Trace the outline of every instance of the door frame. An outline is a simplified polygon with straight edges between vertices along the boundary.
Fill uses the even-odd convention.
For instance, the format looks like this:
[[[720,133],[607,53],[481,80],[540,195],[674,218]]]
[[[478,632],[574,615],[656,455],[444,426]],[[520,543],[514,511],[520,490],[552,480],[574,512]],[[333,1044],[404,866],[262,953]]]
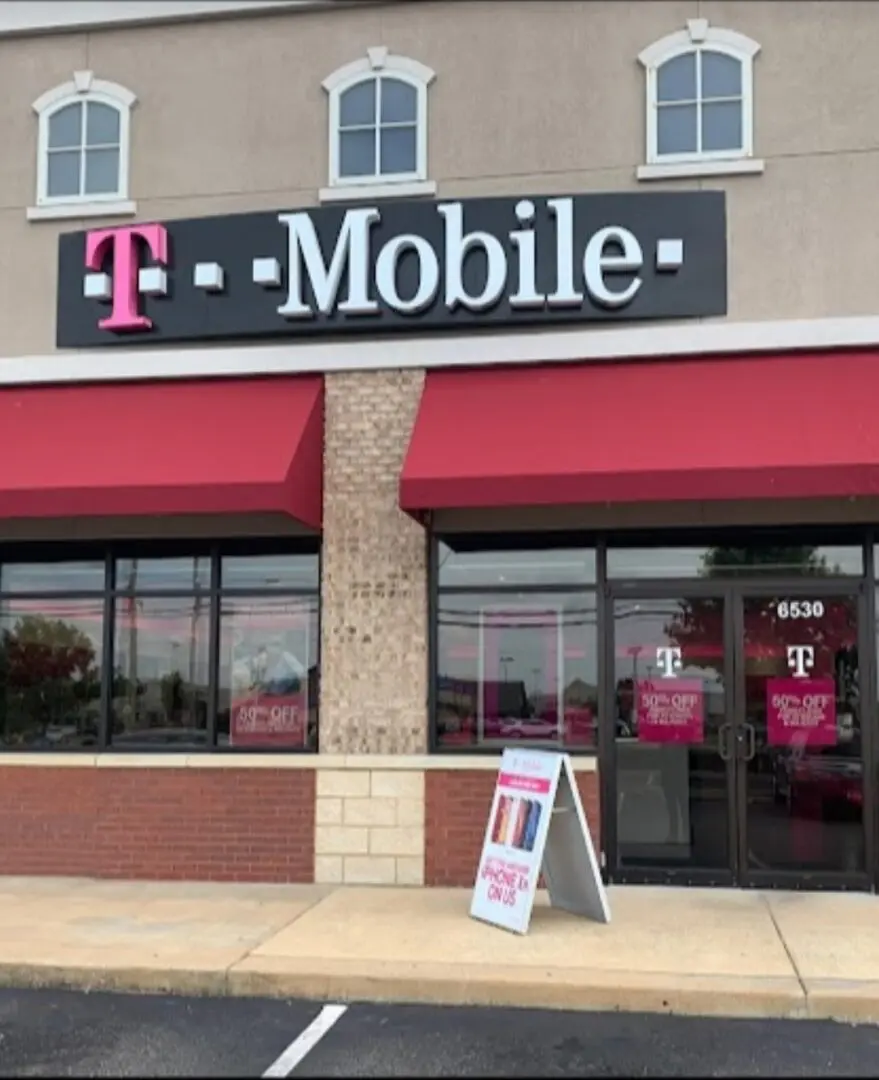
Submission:
[[[607,855],[606,876],[613,883],[734,887],[736,883],[735,754],[723,762],[727,795],[728,865],[724,868],[621,867],[618,862],[617,825],[617,752],[615,722],[615,631],[614,606],[618,601],[675,600],[692,598],[719,599],[723,604],[722,642],[723,648],[722,666],[725,697],[725,721],[734,731],[733,690],[734,679],[732,606],[727,582],[687,579],[639,580],[608,581],[604,588],[606,615],[602,662],[605,675],[601,706],[602,715],[606,718],[603,727],[603,750],[600,763],[602,805],[608,809],[602,814],[604,843]]]
[[[604,848],[606,852],[606,877],[611,882],[633,884],[641,883],[816,890],[823,889],[868,891],[876,886],[879,870],[875,849],[878,810],[875,787],[876,659],[873,641],[874,603],[868,575],[864,578],[824,577],[744,576],[726,580],[684,579],[638,579],[605,581],[602,600],[606,612],[600,665],[605,674],[601,705],[604,720],[600,769]],[[862,737],[865,872],[754,871],[747,868],[746,762],[739,760],[737,735],[745,721],[744,678],[744,598],[781,596],[854,597],[857,604],[860,717]],[[719,598],[723,603],[723,669],[727,722],[731,724],[733,752],[726,764],[729,867],[725,871],[696,868],[621,868],[618,863],[617,826],[617,760],[615,718],[615,643],[614,604],[621,601],[692,598]]]
[[[873,782],[874,738],[873,650],[868,622],[867,587],[862,580],[834,578],[773,578],[761,580],[745,580],[732,583],[731,598],[733,621],[733,666],[735,675],[733,689],[735,783],[737,887],[806,890],[827,889],[869,891],[875,879],[875,786]],[[793,870],[757,870],[748,867],[747,802],[748,768],[738,751],[740,745],[739,732],[746,721],[744,637],[744,604],[747,599],[764,599],[773,597],[853,599],[856,605],[862,774],[863,780],[862,824],[865,849],[865,866],[862,872]]]

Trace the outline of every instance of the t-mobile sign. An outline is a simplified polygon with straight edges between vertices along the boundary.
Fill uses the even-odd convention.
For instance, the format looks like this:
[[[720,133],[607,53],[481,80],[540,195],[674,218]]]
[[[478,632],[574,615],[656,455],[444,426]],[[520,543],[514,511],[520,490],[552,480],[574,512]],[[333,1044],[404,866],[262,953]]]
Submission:
[[[725,194],[721,192],[654,192],[384,203],[147,223],[64,235],[60,238],[57,342],[60,347],[331,334],[377,334],[387,331],[497,328],[507,326],[701,317],[727,313]]]

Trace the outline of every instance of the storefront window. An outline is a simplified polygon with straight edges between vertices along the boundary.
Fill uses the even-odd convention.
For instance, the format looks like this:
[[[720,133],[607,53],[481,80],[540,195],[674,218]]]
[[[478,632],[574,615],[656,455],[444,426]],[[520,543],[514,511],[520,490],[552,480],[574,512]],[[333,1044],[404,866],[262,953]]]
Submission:
[[[116,598],[113,657],[114,669],[111,709],[111,742],[115,748],[134,744],[163,746],[203,744],[207,741],[209,688],[209,596],[167,598],[135,595]]]
[[[206,550],[200,553],[163,556],[100,553],[91,561],[8,562],[0,565],[0,749],[127,749],[207,748],[300,750],[317,748],[319,556],[313,551],[238,555]]]
[[[593,750],[597,743],[598,701],[596,598],[590,586],[595,577],[594,553],[580,549],[456,552],[448,545],[440,543],[436,643],[437,663],[435,689],[436,743],[441,751],[520,744]]]
[[[0,607],[0,744],[7,749],[38,750],[80,749],[98,746],[99,737],[103,664],[102,649],[104,617],[102,596],[91,599],[32,599],[4,598]]]
[[[317,649],[318,626],[316,598],[293,598],[281,596],[234,597],[223,597],[220,618],[220,645],[218,743],[233,748],[257,746],[308,749],[316,746],[318,686]]]

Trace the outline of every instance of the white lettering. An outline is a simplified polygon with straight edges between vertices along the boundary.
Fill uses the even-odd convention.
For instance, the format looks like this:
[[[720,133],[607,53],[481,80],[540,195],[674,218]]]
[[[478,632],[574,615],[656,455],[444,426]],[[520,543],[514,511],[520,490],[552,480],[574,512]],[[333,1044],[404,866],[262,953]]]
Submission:
[[[593,300],[605,307],[614,308],[626,305],[634,298],[643,283],[637,274],[625,289],[616,291],[609,288],[605,278],[607,273],[624,273],[640,270],[643,266],[643,252],[635,236],[627,229],[616,226],[609,226],[598,231],[590,238],[586,246],[583,261],[583,272],[587,291]],[[622,250],[622,254],[608,254],[604,252],[608,244],[618,245]]]
[[[461,305],[473,311],[483,311],[491,307],[500,299],[506,286],[507,274],[507,259],[502,245],[496,237],[482,230],[463,234],[463,209],[460,203],[449,203],[437,207],[438,212],[445,220],[445,304],[451,312]],[[472,295],[465,290],[463,279],[463,265],[468,254],[474,249],[480,247],[485,251],[487,263],[486,281],[480,294]]]
[[[422,237],[404,233],[388,241],[382,248],[376,261],[376,286],[380,295],[389,306],[405,314],[413,314],[422,311],[432,303],[438,290],[440,277],[438,259],[431,245]],[[397,270],[399,259],[406,250],[414,250],[418,259],[418,283],[414,295],[408,300],[401,299],[397,286]]]
[[[511,296],[509,301],[511,308],[527,308],[542,307],[546,301],[546,295],[537,291],[536,282],[536,237],[533,229],[523,229],[510,232],[510,240],[518,254],[518,286],[516,292]],[[521,200],[515,207],[515,215],[521,224],[533,224],[535,213],[534,203],[530,200]]]
[[[317,310],[323,314],[330,314],[335,306],[342,278],[346,268],[348,272],[348,299],[338,304],[338,311],[348,314],[376,314],[379,309],[377,302],[369,298],[369,236],[371,227],[381,219],[377,207],[347,210],[328,268],[311,217],[307,212],[278,215],[278,219],[288,229],[288,297],[277,310],[285,318],[309,318],[315,315],[313,308],[304,302],[301,269],[303,265],[314,295]]]
[[[583,302],[583,294],[574,288],[573,268],[574,264],[573,245],[573,204],[570,198],[547,199],[547,207],[554,216],[556,224],[556,289],[547,299],[548,304],[555,307],[578,306]]]

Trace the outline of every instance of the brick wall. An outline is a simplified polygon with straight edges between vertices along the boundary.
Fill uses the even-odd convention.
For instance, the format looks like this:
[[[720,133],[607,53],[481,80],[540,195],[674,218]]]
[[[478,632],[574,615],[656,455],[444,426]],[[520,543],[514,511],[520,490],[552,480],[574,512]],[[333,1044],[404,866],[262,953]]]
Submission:
[[[131,878],[269,882],[308,882],[313,881],[315,774],[311,769],[156,767],[152,768],[0,766],[3,818],[0,830],[0,874],[40,874]]]
[[[425,885],[472,887],[475,878],[497,774],[495,770],[431,770],[425,775]],[[600,850],[599,788],[597,772],[581,772],[577,774],[577,782],[596,852]]]
[[[323,517],[320,750],[327,753],[424,753],[427,745],[427,544],[425,530],[398,508],[399,479],[424,380],[421,370],[327,374],[325,384],[324,512]]]

